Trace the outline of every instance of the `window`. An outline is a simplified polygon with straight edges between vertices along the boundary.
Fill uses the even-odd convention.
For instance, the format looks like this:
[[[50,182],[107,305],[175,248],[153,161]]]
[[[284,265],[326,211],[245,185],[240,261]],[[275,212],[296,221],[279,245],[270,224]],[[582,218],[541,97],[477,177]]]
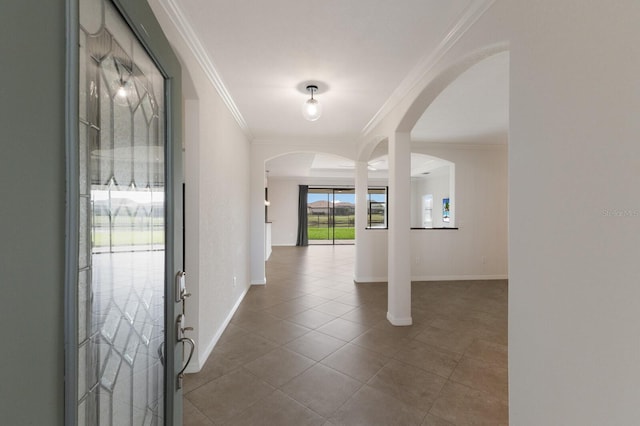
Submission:
[[[368,189],[367,200],[367,229],[388,229],[387,218],[387,199],[388,187],[371,187]]]

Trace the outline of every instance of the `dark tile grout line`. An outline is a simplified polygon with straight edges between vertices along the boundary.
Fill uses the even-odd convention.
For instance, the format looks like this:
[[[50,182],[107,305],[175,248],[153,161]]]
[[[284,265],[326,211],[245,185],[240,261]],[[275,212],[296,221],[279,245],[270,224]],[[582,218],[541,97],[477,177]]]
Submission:
[[[368,301],[355,306],[344,303],[352,308],[338,316],[329,312],[323,312],[334,318],[315,327],[309,327],[291,320],[290,318],[304,312],[315,310],[316,306],[333,301],[340,303],[335,299],[350,295],[354,295],[354,297],[362,297],[366,291],[363,290],[361,295],[356,287],[355,291],[347,291],[343,294],[329,299],[325,302],[307,308],[303,311],[286,316],[282,318],[265,312],[265,311],[281,303],[292,302],[303,297],[323,292],[322,288],[338,290],[343,287],[344,283],[338,283],[332,286],[316,289],[293,298],[280,300],[276,303],[255,309],[247,308],[252,312],[261,312],[271,316],[278,322],[282,322],[286,321],[308,329],[303,334],[282,343],[277,342],[257,333],[253,330],[241,327],[242,325],[234,325],[245,332],[259,338],[276,345],[266,353],[256,355],[256,357],[246,360],[241,364],[222,374],[209,380],[190,390],[185,397],[205,385],[219,379],[225,375],[240,369],[249,374],[256,379],[266,384],[274,390],[268,395],[259,399],[243,409],[242,412],[234,414],[228,421],[267,398],[277,391],[279,391],[298,404],[315,413],[327,421],[340,410],[341,407],[348,403],[384,369],[390,362],[397,362],[413,368],[417,368],[423,371],[431,374],[435,374],[446,380],[431,402],[421,421],[424,422],[429,415],[435,404],[449,381],[473,390],[478,390],[451,379],[461,362],[467,355],[471,346],[479,340],[485,340],[480,337],[474,338],[471,343],[464,350],[460,355],[459,359],[454,359],[455,365],[446,378],[442,375],[415,365],[409,364],[397,358],[399,350],[390,355],[382,354],[365,346],[354,342],[357,339],[380,325],[384,320],[383,318],[379,321],[372,324],[368,321],[364,324],[348,318],[342,317],[358,309],[367,309],[380,310],[377,303],[373,303]],[[325,416],[318,413],[282,390],[282,388],[312,368],[319,365],[319,364],[339,374],[350,378],[359,383],[359,387],[338,407],[329,416]],[[312,360],[314,362],[295,376],[290,378],[285,382],[276,387],[244,367],[246,365],[262,357],[279,349],[289,351],[298,355]],[[365,383],[350,374],[339,371],[328,365],[322,362],[347,345],[353,345],[366,351],[371,351],[387,358],[384,364],[373,373]],[[340,340],[343,344],[318,360],[312,359],[292,349],[287,348],[286,345],[312,332],[315,331],[329,337]],[[345,340],[320,330],[318,330],[336,319],[342,319],[365,327],[362,332],[353,337],[349,340]],[[436,350],[449,352],[451,351],[438,346],[434,346],[415,339],[421,332],[418,332],[411,337],[407,338],[409,342],[414,341],[424,344]],[[295,286],[295,279],[292,279],[290,284],[284,285],[273,284],[281,291],[286,290],[286,286]],[[418,330],[422,328],[430,327],[435,320],[431,319],[419,325]],[[468,293],[474,284],[466,284],[466,288],[464,288],[464,294]],[[481,312],[494,316],[496,313],[490,310],[484,311],[478,309],[477,312]],[[398,399],[391,395],[387,395],[395,400],[402,405],[408,404]],[[500,296],[508,291],[508,287],[506,287],[497,294]],[[329,277],[321,277],[313,281],[322,281]],[[194,405],[194,408],[204,415],[199,408]],[[490,299],[500,302],[497,297]],[[264,288],[259,291],[269,291]],[[374,295],[372,299],[380,296]],[[423,407],[418,409],[423,412]],[[472,356],[468,357],[472,359],[476,359]]]

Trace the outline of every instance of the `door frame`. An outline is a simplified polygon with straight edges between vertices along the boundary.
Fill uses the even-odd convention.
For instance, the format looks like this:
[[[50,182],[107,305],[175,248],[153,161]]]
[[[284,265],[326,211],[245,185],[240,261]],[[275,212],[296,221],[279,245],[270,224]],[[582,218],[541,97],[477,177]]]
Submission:
[[[329,203],[333,203],[333,214],[331,208],[328,204],[327,220],[327,232],[332,234],[332,238],[326,240],[332,242],[327,244],[317,243],[311,245],[324,245],[328,246],[343,245],[355,245],[355,236],[353,240],[343,240],[346,241],[353,241],[352,243],[336,244],[335,231],[335,200],[336,192],[343,191],[353,191],[354,199],[355,202],[355,186],[337,186],[309,186],[309,190],[327,190],[326,195],[331,196],[331,200],[327,199],[328,203]],[[330,231],[329,223],[333,229]],[[316,241],[325,241],[323,240],[313,240]],[[354,222],[355,220],[355,211],[354,213]],[[355,221],[354,223],[354,230],[355,228]]]
[[[182,269],[183,261],[181,224],[183,219],[183,212],[181,202],[184,180],[183,176],[182,143],[183,132],[181,67],[179,62],[147,2],[134,2],[122,0],[111,0],[165,78],[165,103],[166,107],[165,128],[165,228],[165,393],[164,416],[166,424],[182,425],[182,391],[177,389],[177,373],[182,367],[182,347],[176,344],[176,322],[179,304],[175,302],[175,275]],[[78,237],[79,215],[79,160],[78,156],[79,138],[78,126],[79,118],[78,102],[79,90],[78,66],[79,62],[79,0],[66,0],[66,86],[65,107],[66,169],[66,213],[64,309],[65,355],[65,424],[77,424],[77,316],[78,258],[79,244]]]

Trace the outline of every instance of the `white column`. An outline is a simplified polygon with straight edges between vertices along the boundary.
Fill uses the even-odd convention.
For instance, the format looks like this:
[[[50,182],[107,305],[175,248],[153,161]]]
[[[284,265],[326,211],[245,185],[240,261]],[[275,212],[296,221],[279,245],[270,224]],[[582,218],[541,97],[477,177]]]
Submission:
[[[251,266],[251,285],[262,285],[266,284],[265,251],[265,229],[264,206],[265,170],[264,160],[256,153],[252,151],[251,166],[250,199],[251,211],[251,256],[250,260]]]
[[[389,138],[389,183],[388,206],[389,211],[388,248],[388,307],[387,318],[391,324],[398,326],[412,325],[411,308],[410,233],[410,192],[411,146],[410,133],[396,133]]]
[[[355,245],[356,253],[355,262],[354,279],[357,283],[363,275],[366,262],[365,255],[365,237],[364,233],[367,225],[367,203],[368,181],[368,163],[365,161],[358,161],[356,164],[355,187],[356,206],[355,215],[355,228],[356,240]]]

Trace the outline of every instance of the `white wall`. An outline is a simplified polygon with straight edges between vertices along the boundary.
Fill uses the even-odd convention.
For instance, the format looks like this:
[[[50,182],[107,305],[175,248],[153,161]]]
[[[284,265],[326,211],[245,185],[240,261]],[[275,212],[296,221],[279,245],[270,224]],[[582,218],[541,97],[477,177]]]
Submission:
[[[451,221],[459,230],[412,230],[412,276],[414,280],[443,279],[476,279],[507,278],[508,273],[507,244],[508,231],[507,222],[507,149],[506,145],[461,145],[449,147],[445,144],[432,144],[414,148],[414,152],[426,153],[452,162],[455,166],[455,217]],[[442,195],[438,199],[434,193],[434,210],[437,210],[436,216],[442,218]]]
[[[504,279],[508,277],[507,238],[507,149],[506,145],[414,144],[412,151],[442,158],[455,164],[455,209],[457,230],[412,230],[411,235],[411,279],[415,281],[431,280],[482,279]],[[387,231],[365,230],[362,234],[362,245],[370,251],[355,280],[362,282],[373,281],[387,281],[386,251]],[[436,198],[437,189],[434,185],[434,209],[441,212],[442,197]],[[441,189],[448,187],[448,178],[439,178],[436,172],[435,183],[439,181]],[[418,192],[419,188],[414,188],[414,195]]]
[[[640,210],[640,56],[637,45],[640,38],[640,3],[636,0],[599,1],[591,0],[540,1],[513,0],[510,9],[511,40],[510,171],[510,264],[509,317],[510,423],[516,425],[637,425],[640,418],[640,264],[639,260]]]
[[[249,196],[250,144],[227,107],[191,51],[170,21],[161,5],[154,0],[151,5],[175,51],[179,52],[183,69],[185,101],[185,163],[186,197],[186,265],[188,290],[193,296],[187,300],[186,311],[187,325],[193,326],[197,349],[188,371],[198,371],[203,365],[239,303],[249,287],[250,200]]]
[[[438,157],[455,163],[456,225],[461,228],[457,230],[413,230],[411,237],[412,264],[411,268],[412,280],[495,279],[507,278],[507,147],[503,145],[479,145],[415,144],[411,151]],[[296,244],[297,232],[298,185],[354,185],[351,179],[297,178],[299,179],[269,177],[269,219],[272,223],[272,242],[274,246]],[[361,230],[357,235],[358,243],[367,250],[367,255],[356,276],[358,282],[387,281],[387,230]],[[434,172],[433,183],[428,187],[434,190],[434,216],[441,215],[441,193],[448,189],[449,177],[444,167],[442,173]],[[370,180],[369,185],[386,185],[386,182]]]
[[[270,178],[268,183],[269,187],[269,199],[271,204],[268,210],[268,219],[272,224],[272,246],[295,246],[297,238],[298,210],[298,194],[299,190],[297,181],[290,179],[284,179]]]

